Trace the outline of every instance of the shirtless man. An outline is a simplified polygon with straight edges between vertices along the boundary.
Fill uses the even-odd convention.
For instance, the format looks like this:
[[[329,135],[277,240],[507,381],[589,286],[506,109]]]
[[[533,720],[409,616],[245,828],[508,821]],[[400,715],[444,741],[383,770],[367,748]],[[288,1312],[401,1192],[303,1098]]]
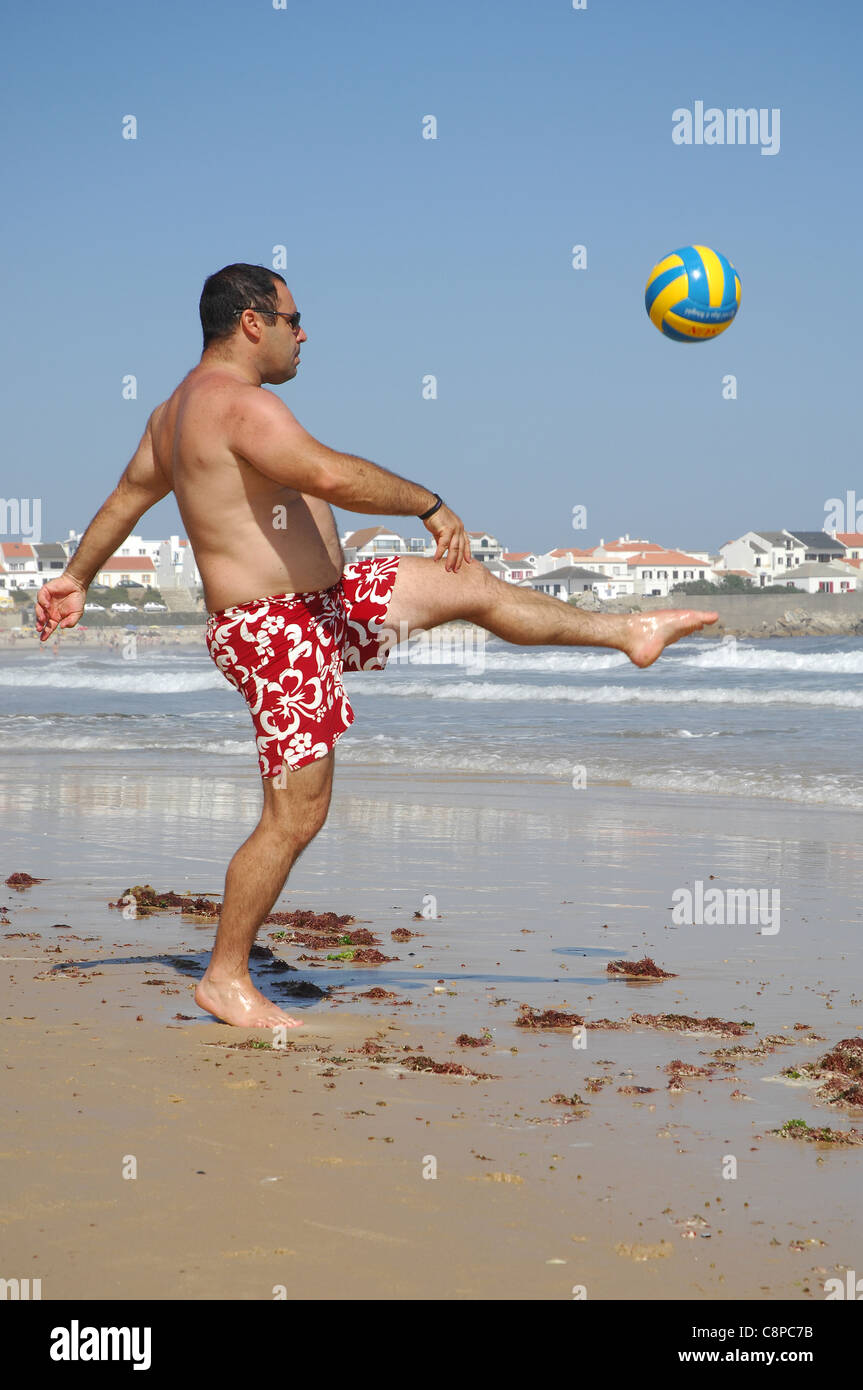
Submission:
[[[333,450],[311,436],[266,384],[282,384],[295,378],[306,333],[283,277],[263,267],[239,263],[208,277],[199,304],[205,343],[200,362],[152,413],[133,459],[87,529],[63,575],[44,584],[36,601],[36,625],[43,641],[80,620],[88,587],[147,510],[173,490],[201,574],[208,613],[207,645],[220,670],[248,701],[255,729],[264,794],[260,821],[228,866],[221,916],[212,957],[194,995],[200,1007],[229,1024],[250,1027],[300,1026],[253,987],[247,963],[257,931],[277,900],[294,862],[324,824],[331,796],[335,741],[354,718],[341,681],[342,670],[382,669],[392,645],[453,619],[467,619],[513,645],[605,646],[622,651],[639,667],[648,667],[667,645],[717,620],[714,612],[663,610],[647,615],[595,614],[497,578],[472,558],[462,521],[435,493],[361,458]],[[331,507],[360,514],[420,517],[436,543],[435,555],[372,558],[346,567]]]

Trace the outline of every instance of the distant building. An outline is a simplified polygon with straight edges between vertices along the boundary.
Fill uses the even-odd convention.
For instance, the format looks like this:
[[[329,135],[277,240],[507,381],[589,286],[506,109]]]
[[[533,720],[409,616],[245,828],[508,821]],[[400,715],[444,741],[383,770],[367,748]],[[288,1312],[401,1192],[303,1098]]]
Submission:
[[[502,558],[503,548],[496,538],[489,533],[468,530],[467,535],[469,539],[471,554],[472,558],[485,562],[492,559],[497,560]]]
[[[340,539],[346,563],[368,558],[410,554],[434,554],[435,545],[431,536],[406,539],[399,534],[383,526],[372,526],[348,533]]]
[[[4,571],[0,576],[0,584],[8,591],[15,589],[37,589],[45,582],[45,578],[40,571],[35,546],[27,542],[9,541],[0,543],[0,557]]]
[[[794,568],[793,573],[786,576],[785,583],[786,587],[795,587],[809,593],[845,593],[857,591],[858,575],[851,564],[847,562],[832,561],[824,563],[806,563]]]
[[[586,592],[595,592],[597,586],[604,584],[603,575],[580,566],[561,566],[544,573],[538,574],[524,583],[523,587],[530,587],[540,592],[565,600],[574,595]]]
[[[510,582],[518,584],[536,574],[539,567],[538,557],[534,554],[529,552],[502,552],[501,562],[490,562],[490,568],[496,573],[495,565],[499,563],[502,572],[501,576]]]
[[[133,578],[152,587],[167,588],[185,587],[193,588],[201,584],[201,580],[191,545],[186,538],[174,534],[166,540],[147,540],[132,533],[114,553],[110,560],[127,561],[126,572]],[[76,552],[83,536],[71,529],[65,541],[60,543],[60,548],[69,561]],[[154,577],[147,581],[133,574],[129,564],[149,559]],[[105,573],[116,574],[117,568],[109,569],[110,561],[104,568]],[[145,564],[141,573],[151,573]],[[106,582],[97,576],[96,583]]]
[[[122,557],[114,556],[107,560],[95,577],[95,583],[112,589],[133,582],[149,587],[156,588],[156,569],[150,556],[138,557]]]
[[[536,570],[540,573],[563,567],[582,564],[593,553],[589,550],[573,547],[571,548],[557,548],[536,555]]]
[[[157,574],[157,582],[159,589],[182,588],[191,589],[201,584],[201,579],[192,548],[187,539],[172,535],[166,542],[144,543],[148,546],[153,544],[157,547],[155,555],[151,554]]]
[[[635,593],[644,596],[667,596],[676,584],[701,580],[716,582],[715,573],[711,565],[683,552],[656,548],[628,558],[627,565],[635,580]]]
[[[845,554],[843,558],[847,560],[858,560],[863,558],[863,534],[859,533],[840,533],[836,532],[835,537],[845,548]]]
[[[728,542],[720,547],[720,572],[742,571],[754,580],[759,587],[767,587],[783,581],[789,570],[805,562],[806,547],[802,539],[797,538],[790,531],[749,531],[737,540]]]
[[[36,555],[38,570],[44,577],[43,582],[49,578],[54,577],[65,569],[66,557],[63,547],[58,543],[33,543],[33,549]]]
[[[787,532],[798,544],[804,547],[803,564],[825,564],[844,558],[845,548],[841,541],[823,531],[810,532],[806,531]]]

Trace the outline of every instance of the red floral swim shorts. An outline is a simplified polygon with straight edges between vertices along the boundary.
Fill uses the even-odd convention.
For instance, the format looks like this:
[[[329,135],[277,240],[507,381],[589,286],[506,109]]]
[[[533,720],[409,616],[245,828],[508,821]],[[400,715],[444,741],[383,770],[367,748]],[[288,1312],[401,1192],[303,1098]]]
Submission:
[[[399,556],[366,559],[346,566],[340,581],[325,590],[270,596],[210,614],[205,637],[211,658],[229,682],[245,696],[254,723],[261,775],[265,778],[280,776],[283,765],[291,772],[326,755],[355,718],[342,683],[343,671],[383,670],[391,647],[380,638],[397,572]]]

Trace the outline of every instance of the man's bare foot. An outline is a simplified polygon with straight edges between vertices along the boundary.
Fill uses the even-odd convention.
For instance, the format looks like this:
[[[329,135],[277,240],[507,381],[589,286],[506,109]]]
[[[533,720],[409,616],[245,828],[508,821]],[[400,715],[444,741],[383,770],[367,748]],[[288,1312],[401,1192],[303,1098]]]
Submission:
[[[292,1027],[302,1026],[302,1021],[292,1018],[271,1002],[255,988],[249,976],[215,981],[204,974],[194,993],[195,1002],[203,1009],[222,1021],[235,1026],[250,1028],[273,1028],[281,1026]]]
[[[717,612],[696,610],[670,610],[657,610],[652,613],[632,614],[630,618],[630,633],[622,649],[636,666],[644,668],[654,663],[665,647],[690,634],[716,622],[719,616]]]

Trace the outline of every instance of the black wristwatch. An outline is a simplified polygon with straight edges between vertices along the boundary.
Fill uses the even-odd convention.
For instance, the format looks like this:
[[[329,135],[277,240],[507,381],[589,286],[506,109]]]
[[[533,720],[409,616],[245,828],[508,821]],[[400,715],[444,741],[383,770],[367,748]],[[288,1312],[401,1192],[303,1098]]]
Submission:
[[[418,514],[418,519],[425,521],[433,515],[443,504],[442,498],[436,493],[434,493],[436,500],[434,505],[423,514]]]

